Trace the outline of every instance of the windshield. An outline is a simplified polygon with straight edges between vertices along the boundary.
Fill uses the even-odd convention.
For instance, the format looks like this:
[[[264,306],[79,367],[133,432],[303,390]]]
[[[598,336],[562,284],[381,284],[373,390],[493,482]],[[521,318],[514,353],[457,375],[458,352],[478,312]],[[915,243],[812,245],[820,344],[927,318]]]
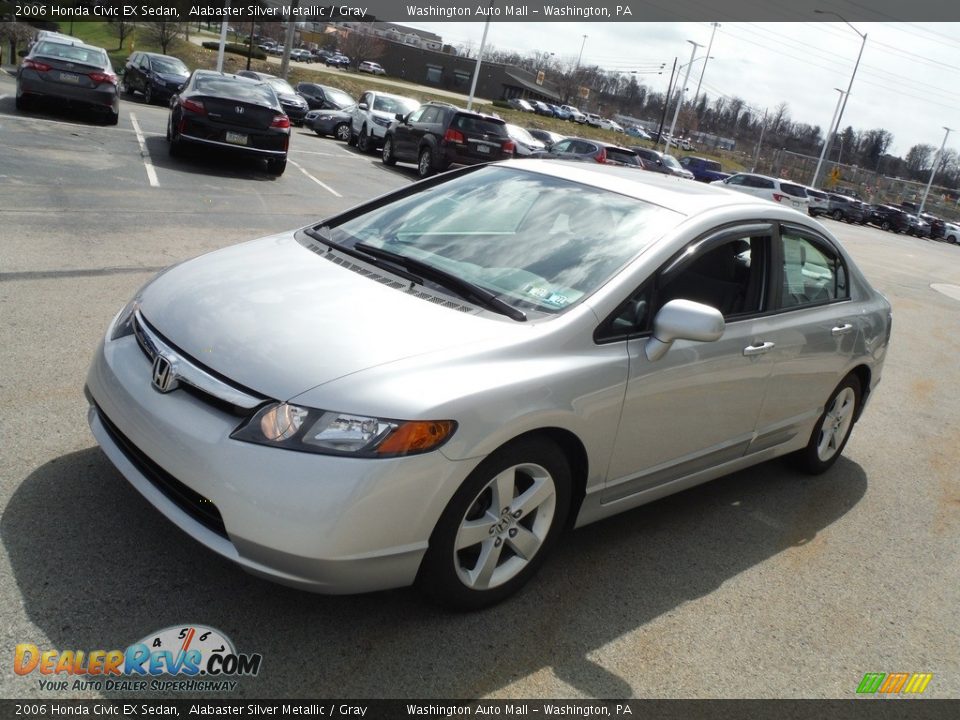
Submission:
[[[328,101],[340,108],[344,108],[354,104],[355,102],[353,98],[345,92],[332,88],[324,88],[325,96]]]
[[[99,67],[106,67],[107,59],[105,52],[101,50],[52,42],[40,42],[31,54],[35,57],[40,57],[64,60]]]
[[[538,143],[539,141],[534,138],[528,131],[518,126],[510,124],[507,124],[508,133],[512,138],[529,143]]]
[[[417,102],[406,98],[381,95],[377,95],[374,101],[373,110],[395,114],[399,113],[405,115],[417,109],[421,104]]]
[[[189,74],[187,67],[179,60],[172,58],[154,58],[152,62],[153,67],[156,72],[161,73],[179,75],[185,75]]]
[[[663,155],[662,158],[663,164],[669,168],[678,170],[682,169],[679,163],[673,156],[667,155]]]
[[[294,95],[295,91],[287,81],[280,78],[272,78],[267,81],[278,94]]]
[[[562,311],[600,288],[610,277],[682,218],[679,214],[639,200],[565,180],[513,168],[491,166],[469,171],[434,187],[403,197],[328,230],[331,241],[351,246],[360,243],[419,260],[483,288],[515,308],[553,314]]]

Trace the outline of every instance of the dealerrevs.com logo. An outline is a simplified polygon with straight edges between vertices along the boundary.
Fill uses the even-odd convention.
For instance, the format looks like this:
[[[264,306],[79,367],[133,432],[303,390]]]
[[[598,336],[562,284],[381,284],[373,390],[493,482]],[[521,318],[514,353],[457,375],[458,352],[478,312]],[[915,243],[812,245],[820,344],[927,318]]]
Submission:
[[[256,676],[260,670],[262,655],[258,653],[237,653],[231,640],[223,633],[213,628],[199,625],[171,626],[148,636],[122,650],[43,650],[31,643],[17,644],[14,655],[14,672],[21,676],[39,675],[39,689],[44,691],[93,690],[126,692],[147,690],[171,692],[230,691],[236,689],[240,678]]]

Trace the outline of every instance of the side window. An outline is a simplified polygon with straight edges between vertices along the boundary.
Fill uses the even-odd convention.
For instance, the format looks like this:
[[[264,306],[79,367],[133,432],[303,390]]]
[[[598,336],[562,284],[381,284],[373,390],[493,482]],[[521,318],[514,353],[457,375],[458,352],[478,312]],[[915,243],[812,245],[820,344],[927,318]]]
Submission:
[[[411,123],[420,121],[422,115],[423,115],[427,108],[425,106],[419,108],[408,115],[407,122]]]
[[[717,308],[726,319],[755,314],[764,310],[764,292],[767,265],[766,258],[770,242],[769,236],[752,237],[748,236],[738,237],[734,235],[720,244],[696,253],[692,259],[679,268],[659,276],[654,305],[657,310],[669,301],[676,299],[687,299]]]
[[[563,140],[553,145],[552,151],[558,153],[562,153],[569,152],[569,149],[573,141],[567,140]]]
[[[784,227],[781,237],[783,257],[783,286],[781,290],[781,307],[791,308],[828,302],[849,297],[849,292],[847,271],[839,255],[824,243],[816,242]]]
[[[441,110],[437,107],[427,107],[424,112],[420,116],[418,122],[423,123],[434,123],[438,122]]]
[[[727,179],[727,184],[734,185],[744,185],[745,176],[741,175],[734,175]]]
[[[646,283],[618,307],[614,312],[596,331],[594,339],[598,342],[608,342],[622,340],[647,330],[651,321],[650,312],[650,301],[651,291],[650,284]]]

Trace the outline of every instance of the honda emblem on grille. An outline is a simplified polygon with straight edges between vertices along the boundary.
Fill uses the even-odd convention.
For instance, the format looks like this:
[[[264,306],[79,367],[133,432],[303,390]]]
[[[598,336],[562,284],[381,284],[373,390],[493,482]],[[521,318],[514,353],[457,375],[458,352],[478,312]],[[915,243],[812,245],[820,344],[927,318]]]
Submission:
[[[177,378],[177,374],[175,364],[168,358],[161,354],[157,354],[153,361],[152,370],[152,384],[155,389],[162,393],[167,393],[177,388],[179,384]]]

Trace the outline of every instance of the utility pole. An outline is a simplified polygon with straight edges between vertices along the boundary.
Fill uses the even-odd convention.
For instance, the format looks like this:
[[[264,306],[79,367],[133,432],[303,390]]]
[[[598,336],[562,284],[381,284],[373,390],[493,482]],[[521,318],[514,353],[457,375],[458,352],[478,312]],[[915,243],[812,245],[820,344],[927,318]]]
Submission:
[[[711,24],[713,28],[711,34],[706,53],[707,57],[704,62],[704,63],[693,99],[692,103],[695,108],[696,104],[707,64],[710,58],[710,53],[712,49],[712,45],[717,28],[720,27],[720,23],[716,22],[712,22]]]
[[[682,105],[686,87],[695,57],[696,52],[698,47],[703,46],[693,41],[686,41],[692,45],[690,60],[687,65],[687,69],[683,83],[679,89],[678,98],[673,120],[671,124],[670,132],[671,140],[675,129],[680,109]],[[669,153],[670,143],[669,138],[665,145],[665,153]]]
[[[942,128],[946,131],[943,142],[940,149],[934,159],[933,166],[929,180],[927,185],[918,211],[917,212],[918,215],[922,213],[930,190],[932,185],[937,168],[944,150],[947,139],[952,130],[953,129],[945,127]]]
[[[489,16],[485,23],[481,41],[480,49],[478,54],[467,105],[467,111],[472,110],[475,94],[481,67],[482,60],[484,52],[486,40],[490,23]],[[490,0],[489,8],[493,8],[494,0]]]
[[[658,129],[658,137],[657,142],[658,144],[663,133],[663,127],[673,87],[673,81],[678,59],[675,57],[666,95],[664,101],[664,105],[661,118]]]
[[[767,109],[765,108],[762,122],[761,133],[755,150],[751,172],[755,172],[757,165],[765,131],[767,113]]]
[[[292,0],[290,7],[290,11],[287,17],[287,24],[284,47],[284,51],[281,62],[280,73],[280,77],[286,79],[289,71],[289,63],[290,55],[294,39],[296,27],[295,17],[298,16],[294,13],[299,5],[299,0]]]
[[[221,24],[221,28],[217,60],[217,72],[223,72],[224,55],[228,24],[228,17],[230,5],[230,0],[226,0],[224,8],[225,14]]]

